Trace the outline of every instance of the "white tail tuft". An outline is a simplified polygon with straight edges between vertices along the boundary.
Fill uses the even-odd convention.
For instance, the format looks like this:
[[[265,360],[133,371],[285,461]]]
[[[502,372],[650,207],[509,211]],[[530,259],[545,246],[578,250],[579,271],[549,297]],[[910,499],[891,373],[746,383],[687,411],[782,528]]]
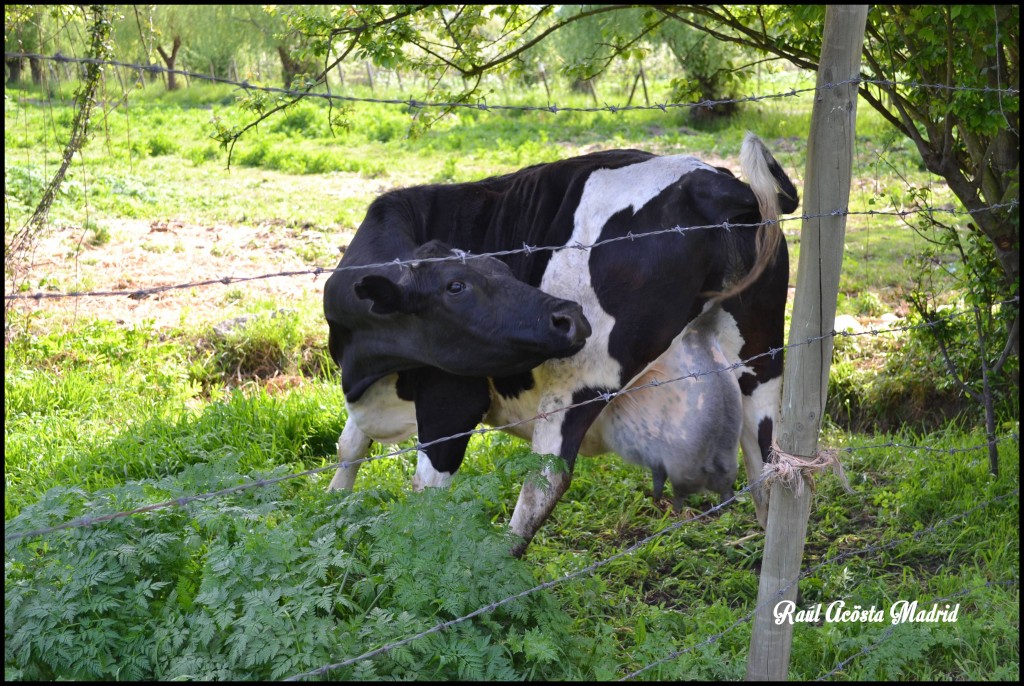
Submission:
[[[779,184],[772,171],[773,166],[780,169],[777,162],[760,139],[755,134],[748,132],[745,137],[741,148],[740,157],[741,169],[758,203],[762,223],[757,229],[755,262],[748,273],[736,283],[721,292],[713,294],[711,302],[718,302],[741,292],[758,279],[768,266],[772,264],[783,236],[778,220],[780,215],[779,192]]]
[[[770,169],[771,164],[778,164],[768,149],[758,137],[751,132],[747,132],[741,148],[740,157],[741,169],[758,201],[760,213],[763,221],[777,221],[780,215],[778,196],[779,189],[778,184]]]

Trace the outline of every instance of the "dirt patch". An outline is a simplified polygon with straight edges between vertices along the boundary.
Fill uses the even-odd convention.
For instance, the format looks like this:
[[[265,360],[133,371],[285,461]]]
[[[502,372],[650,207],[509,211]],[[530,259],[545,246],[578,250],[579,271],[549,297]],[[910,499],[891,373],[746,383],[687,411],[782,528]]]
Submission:
[[[321,301],[326,273],[268,277],[232,283],[234,279],[335,267],[340,256],[339,246],[346,245],[353,235],[349,232],[324,233],[301,228],[289,228],[277,223],[253,226],[227,224],[201,225],[175,220],[128,220],[97,221],[101,233],[76,227],[60,227],[38,244],[25,279],[30,293],[83,292],[124,292],[116,295],[18,300],[14,307],[22,311],[41,310],[55,315],[58,322],[83,318],[107,319],[122,324],[135,324],[150,320],[158,327],[174,327],[185,321],[217,322],[235,315],[241,304],[264,298],[294,304]],[[135,292],[164,286],[182,286],[140,297]],[[217,280],[228,281],[202,285],[192,285]]]
[[[20,294],[40,294],[113,292],[117,294],[17,300],[11,307],[22,312],[42,311],[50,315],[44,327],[72,326],[80,319],[101,318],[129,326],[150,321],[159,329],[189,323],[215,323],[239,315],[249,303],[263,299],[297,306],[307,302],[319,308],[327,275],[311,273],[317,268],[333,268],[341,257],[338,248],[352,240],[353,228],[324,232],[310,226],[294,228],[279,220],[253,225],[226,223],[202,224],[174,219],[97,219],[98,230],[72,226],[56,227],[37,245],[22,280],[29,288]],[[355,174],[337,174],[321,189],[326,196],[371,198],[394,187],[415,182],[414,178],[368,179]],[[596,144],[568,149],[565,156],[582,154],[608,146]],[[711,157],[705,160],[710,164],[736,167],[728,160]],[[139,296],[138,291],[171,286],[167,291]],[[274,179],[276,185],[289,184],[286,174]],[[310,272],[305,274],[272,276],[283,272]],[[676,150],[659,150],[654,144],[655,153],[672,153]]]

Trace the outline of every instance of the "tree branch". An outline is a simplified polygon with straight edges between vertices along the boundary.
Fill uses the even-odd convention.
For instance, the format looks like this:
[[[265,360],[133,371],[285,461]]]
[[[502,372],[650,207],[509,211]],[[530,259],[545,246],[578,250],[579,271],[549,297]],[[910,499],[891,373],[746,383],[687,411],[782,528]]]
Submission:
[[[998,360],[989,371],[993,374],[998,374],[1001,369],[1013,351],[1016,349],[1019,336],[1019,324],[1020,312],[1018,305],[1018,310],[1012,325],[1008,334],[1006,343]]]
[[[936,341],[944,358],[948,370],[954,380],[970,398],[976,402],[982,402],[982,396],[968,386],[961,378],[957,370],[956,365],[950,357],[946,346],[939,332],[933,332]],[[933,321],[926,305],[922,303],[918,297],[912,296],[908,296],[909,301],[925,322]]]

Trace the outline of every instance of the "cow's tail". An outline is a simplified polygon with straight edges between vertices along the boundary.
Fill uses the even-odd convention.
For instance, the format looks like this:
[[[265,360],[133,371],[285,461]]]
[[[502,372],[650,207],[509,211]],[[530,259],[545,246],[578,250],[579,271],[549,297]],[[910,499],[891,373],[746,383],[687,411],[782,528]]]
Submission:
[[[795,186],[761,140],[754,133],[747,132],[740,151],[741,170],[757,200],[761,221],[756,237],[756,256],[753,266],[743,278],[720,293],[715,294],[714,300],[719,301],[740,293],[759,278],[774,261],[780,244],[784,239],[778,219],[782,213],[794,211],[798,204],[798,196]]]

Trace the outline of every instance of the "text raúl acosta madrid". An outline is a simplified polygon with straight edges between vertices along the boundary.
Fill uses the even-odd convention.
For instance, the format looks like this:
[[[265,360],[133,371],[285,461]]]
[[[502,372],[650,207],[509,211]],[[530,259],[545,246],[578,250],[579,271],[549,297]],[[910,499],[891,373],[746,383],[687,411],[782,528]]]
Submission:
[[[827,623],[846,622],[878,623],[886,622],[887,614],[873,605],[867,609],[858,604],[848,607],[846,601],[838,600],[828,604],[820,603],[803,610],[796,610],[795,602],[788,600],[778,602],[773,611],[775,624],[814,623],[823,621]],[[953,605],[934,603],[930,606],[922,606],[916,601],[898,600],[889,607],[888,617],[892,624],[911,622],[933,623],[942,622],[957,622],[960,604]]]

